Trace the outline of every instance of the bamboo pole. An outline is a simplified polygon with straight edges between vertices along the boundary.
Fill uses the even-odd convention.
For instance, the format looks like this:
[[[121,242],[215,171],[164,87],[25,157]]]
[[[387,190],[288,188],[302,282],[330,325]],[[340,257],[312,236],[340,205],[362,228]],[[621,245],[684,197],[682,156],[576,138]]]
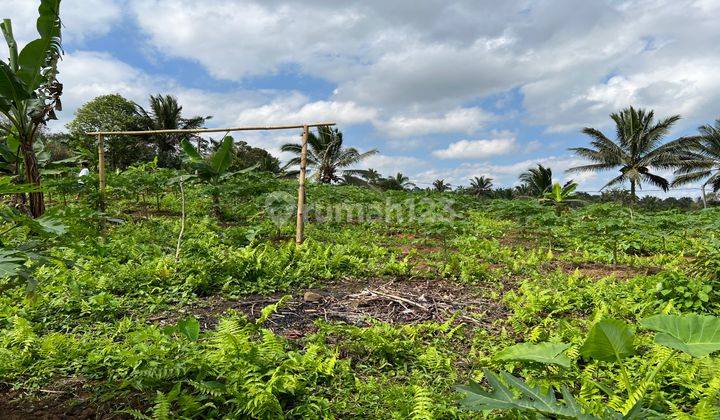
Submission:
[[[99,187],[100,192],[102,195],[105,191],[106,187],[105,158],[104,139],[102,134],[98,134],[98,165]]]
[[[298,199],[296,227],[296,244],[299,245],[303,243],[304,237],[304,227],[305,205],[305,184],[307,161],[307,146],[309,125],[303,126],[302,141],[301,156],[298,191]]]
[[[317,123],[301,125],[258,126],[225,128],[199,129],[172,129],[158,130],[136,131],[117,131],[113,132],[107,131],[88,132],[87,135],[142,135],[165,134],[172,134],[187,133],[185,134],[202,133],[229,132],[232,131],[259,131],[280,130],[316,127],[323,126],[334,126],[336,123],[326,122],[321,123]]]
[[[105,159],[104,140],[103,135],[98,135],[98,167],[99,189],[99,200],[100,210],[103,211],[105,210],[105,198],[106,182]]]

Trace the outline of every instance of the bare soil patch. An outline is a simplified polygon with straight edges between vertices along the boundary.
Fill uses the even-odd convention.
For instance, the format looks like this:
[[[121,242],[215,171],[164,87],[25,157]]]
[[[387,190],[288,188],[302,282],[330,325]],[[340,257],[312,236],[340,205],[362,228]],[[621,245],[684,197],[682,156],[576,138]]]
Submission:
[[[121,419],[122,415],[115,413],[115,409],[112,403],[99,403],[92,399],[91,392],[87,389],[91,384],[86,383],[82,378],[59,378],[50,385],[35,392],[29,393],[22,390],[15,390],[0,386],[0,418],[13,420],[40,419]]]
[[[250,295],[241,299],[233,300],[218,296],[210,297],[172,312],[164,312],[150,318],[149,321],[165,325],[174,324],[178,320],[191,314],[200,320],[202,329],[213,329],[222,314],[231,309],[244,313],[251,319],[256,319],[264,306],[277,302],[284,294],[293,296],[278,311],[269,318],[266,325],[275,332],[291,339],[297,339],[315,331],[314,321],[320,319],[360,326],[368,326],[377,321],[399,324],[418,323],[429,321],[445,322],[457,313],[455,321],[490,329],[496,329],[496,320],[507,318],[508,310],[499,302],[490,298],[490,290],[481,286],[463,285],[442,280],[410,280],[364,279],[335,281],[320,288],[305,289],[289,293],[276,293],[269,296]]]
[[[576,263],[561,261],[553,261],[543,266],[547,271],[553,271],[559,268],[568,273],[572,273],[577,269],[582,275],[597,279],[613,276],[620,280],[626,280],[641,275],[650,275],[659,273],[660,269],[655,267],[637,267],[625,265],[610,265],[599,263]]]

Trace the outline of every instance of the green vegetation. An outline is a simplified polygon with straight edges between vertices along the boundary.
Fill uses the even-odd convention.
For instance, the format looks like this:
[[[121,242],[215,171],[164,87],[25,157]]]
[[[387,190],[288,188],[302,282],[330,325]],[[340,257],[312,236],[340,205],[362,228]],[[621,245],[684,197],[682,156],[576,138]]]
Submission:
[[[704,336],[715,329],[719,313],[720,249],[717,208],[697,212],[632,210],[617,204],[570,206],[560,213],[536,200],[481,200],[472,195],[419,191],[386,191],[354,186],[309,185],[308,241],[298,248],[293,243],[293,223],[275,225],[266,205],[268,197],[279,192],[294,194],[296,182],[257,172],[238,173],[222,181],[223,221],[213,217],[213,184],[185,183],[186,225],[179,258],[173,258],[180,225],[181,198],[174,180],[184,172],[166,169],[158,182],[158,168],[109,174],[106,212],[94,211],[93,192],[89,185],[65,206],[49,210],[54,219],[29,219],[8,208],[2,225],[4,249],[35,248],[26,254],[3,255],[3,295],[0,299],[0,375],[7,408],[16,414],[47,405],[54,412],[77,414],[87,409],[142,418],[211,417],[476,418],[480,408],[490,417],[518,414],[607,418],[626,414],[717,417],[720,382],[717,337]],[[160,186],[151,209],[136,196],[143,189],[126,184]],[[190,172],[204,173],[197,165],[212,166],[213,158],[200,158]],[[342,219],[321,218],[329,207]],[[384,213],[389,198],[393,215]]]
[[[618,128],[615,142],[596,129],[586,128],[592,147],[572,149],[593,163],[572,171],[621,170],[608,186],[629,182],[631,191],[609,191],[600,196],[578,193],[576,182],[554,183],[551,169],[540,165],[522,174],[516,188],[493,188],[492,177],[477,177],[455,190],[441,178],[423,191],[401,173],[387,177],[371,169],[351,169],[377,150],[363,152],[344,146],[341,131],[324,126],[309,135],[306,242],[294,244],[295,183],[273,155],[225,135],[220,142],[184,134],[133,138],[109,135],[107,191],[100,195],[96,175],[70,173],[95,163],[94,144],[87,131],[198,128],[210,117],[186,118],[173,95],[151,95],[149,111],[118,95],[101,96],[80,107],[66,134],[47,135],[40,129],[60,108],[56,63],[61,53],[59,0],[41,0],[37,28],[40,36],[18,52],[9,20],[0,25],[9,48],[9,61],[0,65],[0,227],[0,413],[9,418],[119,417],[144,418],[409,418],[413,419],[518,418],[720,418],[720,208],[708,206],[705,187],[718,191],[718,125],[700,127],[700,135],[662,142],[677,116],[655,122],[653,112],[630,108],[611,116]],[[647,182],[661,188],[703,182],[703,210],[690,199],[661,202],[637,198],[636,188]],[[281,149],[295,154],[286,167],[299,165],[302,145],[288,144]],[[676,170],[672,182],[656,174],[657,169]]]

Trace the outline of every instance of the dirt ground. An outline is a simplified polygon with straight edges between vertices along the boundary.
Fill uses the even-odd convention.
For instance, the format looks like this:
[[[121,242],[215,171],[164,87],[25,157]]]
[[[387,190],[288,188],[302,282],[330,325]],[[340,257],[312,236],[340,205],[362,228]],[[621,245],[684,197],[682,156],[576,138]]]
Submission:
[[[55,420],[66,419],[119,419],[124,417],[114,413],[114,409],[111,403],[100,404],[92,400],[89,389],[93,385],[79,378],[69,378],[60,380],[32,395],[27,395],[21,391],[9,389],[0,386],[0,418],[12,420],[39,419]]]
[[[162,325],[170,325],[191,314],[199,320],[203,329],[213,329],[221,315],[231,309],[244,313],[251,319],[257,318],[262,308],[276,302],[284,295],[292,295],[268,320],[266,324],[271,330],[290,339],[300,338],[315,331],[314,321],[318,319],[360,326],[367,326],[378,321],[400,324],[431,321],[444,322],[457,313],[455,321],[491,329],[495,328],[495,320],[507,318],[507,310],[502,304],[490,298],[492,291],[486,287],[465,285],[439,280],[410,280],[365,279],[360,280],[342,280],[324,284],[321,288],[304,289],[290,293],[278,293],[268,296],[251,295],[235,300],[215,296],[200,300],[192,305],[151,317],[148,321]]]

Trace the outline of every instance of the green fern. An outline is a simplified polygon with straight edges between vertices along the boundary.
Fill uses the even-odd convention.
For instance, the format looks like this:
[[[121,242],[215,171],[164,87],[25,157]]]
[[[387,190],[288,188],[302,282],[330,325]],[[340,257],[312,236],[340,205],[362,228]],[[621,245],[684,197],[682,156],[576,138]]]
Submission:
[[[423,387],[417,385],[413,387],[413,407],[410,418],[413,420],[432,420],[435,418],[432,412],[432,400],[430,391]]]

